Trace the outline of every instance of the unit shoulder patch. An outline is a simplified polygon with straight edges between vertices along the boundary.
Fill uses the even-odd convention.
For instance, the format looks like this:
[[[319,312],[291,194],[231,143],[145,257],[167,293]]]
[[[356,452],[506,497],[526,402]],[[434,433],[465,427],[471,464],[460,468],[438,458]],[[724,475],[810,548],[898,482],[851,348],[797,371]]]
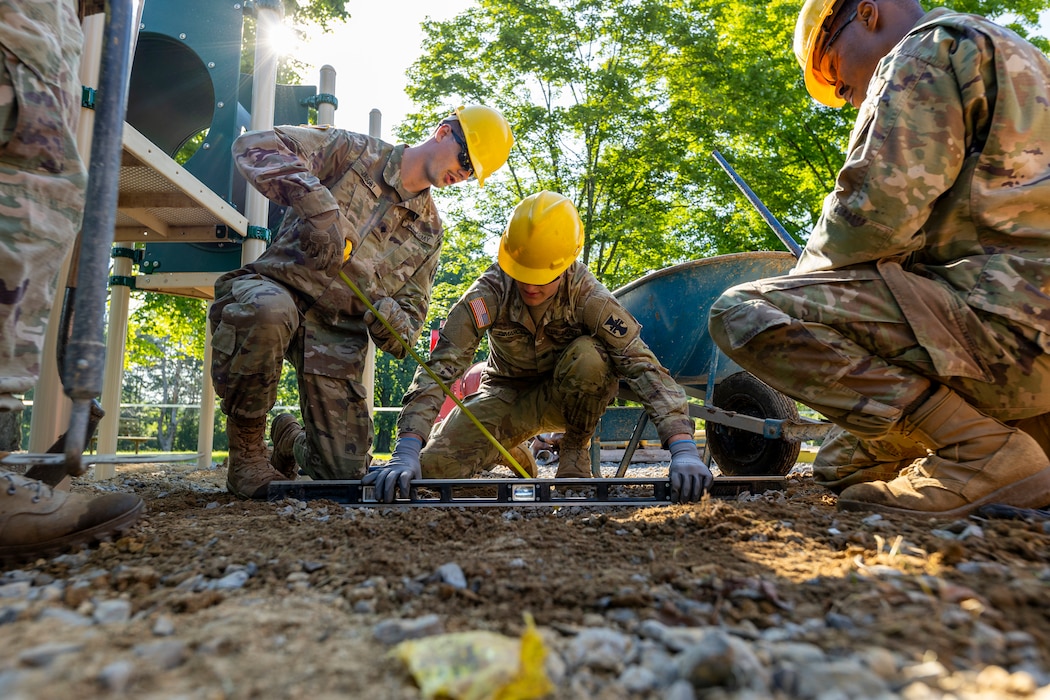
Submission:
[[[612,300],[597,297],[587,302],[584,312],[586,325],[591,329],[595,336],[611,347],[620,348],[625,347],[640,334],[640,325],[626,310]]]

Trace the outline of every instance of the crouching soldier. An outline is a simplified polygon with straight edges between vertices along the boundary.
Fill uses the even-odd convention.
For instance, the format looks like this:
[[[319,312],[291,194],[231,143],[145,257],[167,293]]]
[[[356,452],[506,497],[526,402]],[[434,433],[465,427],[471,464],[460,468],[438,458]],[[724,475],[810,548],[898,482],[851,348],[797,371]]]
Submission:
[[[685,395],[640,337],[640,325],[576,258],[584,243],[583,226],[575,206],[563,195],[542,191],[519,202],[499,243],[498,261],[483,273],[450,311],[427,365],[443,382],[452,383],[469,368],[482,338],[488,336],[490,352],[479,390],[465,398],[464,405],[504,447],[513,447],[540,433],[564,430],[556,478],[590,477],[589,442],[606,407],[617,394],[621,379],[638,395],[672,456],[670,471],[674,500],[696,502],[709,487],[713,477],[698,455]],[[365,483],[375,483],[378,498],[390,503],[398,488],[406,495],[412,478],[468,478],[497,460],[498,450],[458,407],[432,429],[443,400],[441,387],[420,367],[405,397],[398,421],[399,440],[388,466],[365,476]]]

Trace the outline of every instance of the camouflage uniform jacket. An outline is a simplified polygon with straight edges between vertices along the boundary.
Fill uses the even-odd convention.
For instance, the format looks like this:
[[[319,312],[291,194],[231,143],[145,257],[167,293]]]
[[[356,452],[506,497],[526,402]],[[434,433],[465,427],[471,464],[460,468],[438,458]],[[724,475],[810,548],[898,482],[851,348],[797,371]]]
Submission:
[[[327,358],[339,365],[339,339],[346,333],[362,333],[364,305],[334,270],[319,270],[299,247],[299,234],[309,218],[337,209],[344,218],[343,230],[356,239],[352,256],[341,268],[373,302],[386,295],[395,299],[413,321],[417,338],[429,307],[431,290],[439,259],[442,236],[441,220],[428,188],[416,195],[405,190],[401,180],[401,161],[406,145],[393,146],[368,136],[328,127],[282,127],[267,131],[245,133],[232,146],[238,169],[270,201],[290,207],[272,243],[257,260],[222,277],[216,285],[217,297],[224,284],[241,275],[256,273],[281,283],[293,292],[305,317],[306,345],[320,375]]]
[[[848,158],[793,273],[842,269],[851,265],[875,263],[922,344],[932,356],[938,374],[985,379],[983,370],[970,358],[964,338],[953,338],[910,286],[911,273],[939,281],[974,310],[1002,317],[1045,351],[1050,351],[1050,126],[1050,62],[1040,51],[1013,33],[983,18],[939,9],[929,12],[878,65],[850,138]]]
[[[640,337],[641,326],[581,262],[571,265],[538,326],[533,320],[513,281],[496,263],[483,273],[450,311],[427,365],[448,385],[469,369],[484,333],[488,335],[490,353],[482,382],[481,391],[518,390],[551,379],[557,360],[572,341],[582,336],[593,336],[606,351],[616,373],[641,398],[663,441],[679,433],[693,434],[693,421],[688,415],[686,395]],[[399,431],[429,435],[444,398],[440,387],[420,368],[405,396],[398,423]]]

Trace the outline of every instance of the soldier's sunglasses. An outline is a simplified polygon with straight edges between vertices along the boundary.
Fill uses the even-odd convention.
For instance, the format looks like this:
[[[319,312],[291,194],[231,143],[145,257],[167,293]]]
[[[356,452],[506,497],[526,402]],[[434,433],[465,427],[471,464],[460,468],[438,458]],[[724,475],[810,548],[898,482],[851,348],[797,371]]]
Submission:
[[[450,126],[450,131],[454,139],[461,149],[458,155],[458,161],[462,169],[468,172],[470,176],[474,176],[474,170],[467,146],[466,142],[457,133],[455,129]]]
[[[847,19],[829,38],[824,44],[821,51],[821,61],[827,53],[846,27],[850,25],[858,16],[858,11],[855,9]],[[822,29],[824,33],[828,33],[835,17],[832,15],[825,21],[825,25]]]

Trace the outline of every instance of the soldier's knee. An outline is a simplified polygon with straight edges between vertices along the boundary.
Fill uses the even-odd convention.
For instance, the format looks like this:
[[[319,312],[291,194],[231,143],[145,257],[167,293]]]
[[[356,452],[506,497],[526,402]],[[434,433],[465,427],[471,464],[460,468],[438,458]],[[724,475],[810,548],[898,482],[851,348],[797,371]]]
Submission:
[[[242,328],[265,326],[263,327],[286,326],[294,319],[298,319],[298,311],[294,304],[289,298],[282,296],[271,296],[257,299],[248,302],[228,304],[223,308],[219,318],[219,325],[223,323]]]
[[[712,305],[710,313],[711,317],[722,314],[738,306],[752,301],[761,298],[761,295],[755,287],[753,283],[745,283],[730,288],[724,291],[715,301]]]
[[[741,348],[763,332],[790,324],[793,319],[785,312],[767,300],[746,284],[726,291],[713,305],[708,320],[709,332],[712,339],[722,350],[731,356],[733,351]]]
[[[613,374],[608,356],[604,350],[594,338],[586,336],[577,339],[568,346],[556,364],[554,374],[556,383],[560,386],[564,386],[566,382],[574,383],[579,382],[593,386],[603,386],[609,383]]]
[[[442,451],[424,448],[420,455],[421,472],[423,479],[451,479],[468,478],[474,474],[467,460],[457,459],[453,456]]]

